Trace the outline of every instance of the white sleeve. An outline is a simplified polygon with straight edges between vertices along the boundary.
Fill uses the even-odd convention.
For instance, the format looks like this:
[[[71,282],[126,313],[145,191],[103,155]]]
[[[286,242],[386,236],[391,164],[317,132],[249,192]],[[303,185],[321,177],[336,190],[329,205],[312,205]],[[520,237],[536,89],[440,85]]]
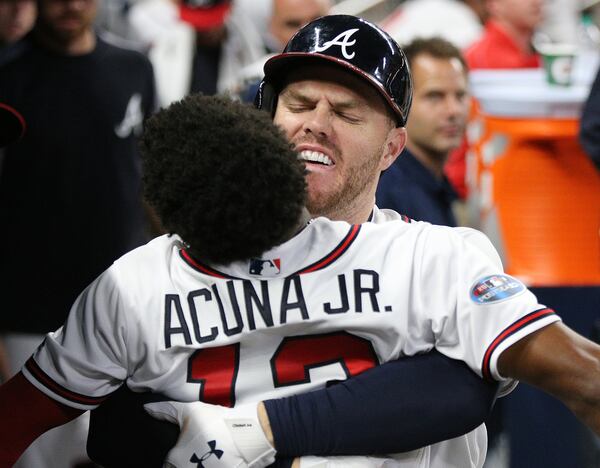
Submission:
[[[500,264],[480,245],[485,245],[484,239],[476,241],[473,232],[468,239],[450,229],[435,227],[430,230],[423,253],[423,261],[421,267],[422,303],[426,314],[430,316],[436,349],[449,357],[464,361],[477,373],[487,379],[502,381],[512,388],[512,381],[501,376],[496,367],[498,357],[505,349],[531,333],[561,319],[553,311],[538,303],[536,297],[518,280],[504,273]],[[482,234],[474,231],[476,235],[486,237]]]
[[[124,305],[113,273],[110,268],[99,277],[81,293],[72,307],[66,323],[56,331],[48,334],[43,342],[33,356],[24,366],[23,372],[27,379],[40,390],[52,398],[70,406],[81,409],[93,409],[117,389],[128,376],[126,343],[128,330]]]

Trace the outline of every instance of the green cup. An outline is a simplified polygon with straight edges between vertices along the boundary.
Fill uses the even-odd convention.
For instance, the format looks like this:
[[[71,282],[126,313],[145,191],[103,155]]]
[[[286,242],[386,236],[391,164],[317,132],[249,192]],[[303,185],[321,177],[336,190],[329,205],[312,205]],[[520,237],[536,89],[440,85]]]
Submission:
[[[576,47],[569,44],[544,44],[543,46],[537,47],[542,57],[547,81],[550,85],[565,86],[572,85],[573,67],[576,55]]]

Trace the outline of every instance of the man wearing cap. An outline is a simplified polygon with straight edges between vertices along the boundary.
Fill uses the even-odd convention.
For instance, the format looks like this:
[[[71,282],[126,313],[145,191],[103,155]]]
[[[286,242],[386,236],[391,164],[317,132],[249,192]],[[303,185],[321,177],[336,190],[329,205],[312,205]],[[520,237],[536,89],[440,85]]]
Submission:
[[[236,82],[239,71],[245,66],[259,59],[264,53],[261,37],[252,22],[239,13],[232,1],[228,0],[150,0],[137,3],[133,6],[129,16],[133,35],[148,47],[148,55],[154,68],[160,105],[165,106],[193,92],[201,92],[207,95],[224,92]]]

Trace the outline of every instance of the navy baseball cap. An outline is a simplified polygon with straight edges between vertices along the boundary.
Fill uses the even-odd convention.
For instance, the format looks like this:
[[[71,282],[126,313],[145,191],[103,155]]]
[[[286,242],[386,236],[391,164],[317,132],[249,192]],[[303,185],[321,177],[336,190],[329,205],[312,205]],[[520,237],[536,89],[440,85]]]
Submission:
[[[0,103],[0,148],[1,148],[15,142],[24,135],[26,126],[24,119],[20,113],[10,106],[2,103]]]

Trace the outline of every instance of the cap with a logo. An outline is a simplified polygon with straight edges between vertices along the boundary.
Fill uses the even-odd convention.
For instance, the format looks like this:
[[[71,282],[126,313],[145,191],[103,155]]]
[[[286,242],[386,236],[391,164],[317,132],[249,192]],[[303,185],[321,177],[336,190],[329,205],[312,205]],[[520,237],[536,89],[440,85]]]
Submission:
[[[397,117],[398,125],[405,126],[412,98],[412,83],[408,64],[404,53],[396,42],[384,31],[377,26],[361,18],[348,15],[331,15],[321,17],[309,23],[297,32],[288,43],[282,53],[269,59],[264,66],[265,77],[261,83],[255,99],[256,107],[274,111],[280,85],[284,77],[294,68],[312,62],[326,62],[342,67],[364,79],[380,93]]]
[[[25,121],[21,114],[12,107],[2,103],[0,103],[0,148],[13,143],[23,136],[25,132]]]
[[[210,29],[223,24],[231,9],[231,0],[183,0],[179,6],[180,18],[191,25],[200,30]]]

